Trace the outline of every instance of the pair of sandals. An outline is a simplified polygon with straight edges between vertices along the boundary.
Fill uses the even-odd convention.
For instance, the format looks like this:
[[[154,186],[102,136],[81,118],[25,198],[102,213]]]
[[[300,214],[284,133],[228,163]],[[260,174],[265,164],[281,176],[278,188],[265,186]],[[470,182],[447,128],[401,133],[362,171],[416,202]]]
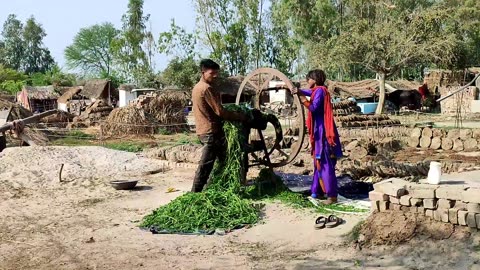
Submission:
[[[317,229],[322,229],[326,227],[329,228],[333,228],[343,223],[343,219],[334,215],[331,215],[326,218],[323,216],[318,217],[315,222],[314,228]]]

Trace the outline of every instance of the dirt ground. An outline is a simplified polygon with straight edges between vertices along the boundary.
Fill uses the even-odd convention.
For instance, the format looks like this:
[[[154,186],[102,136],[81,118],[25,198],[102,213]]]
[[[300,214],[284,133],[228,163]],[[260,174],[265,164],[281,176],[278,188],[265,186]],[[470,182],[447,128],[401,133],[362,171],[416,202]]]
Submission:
[[[344,237],[360,222],[367,219],[368,215],[343,215],[346,223],[332,229],[314,230],[313,224],[317,215],[303,210],[295,210],[279,204],[266,204],[262,222],[248,229],[243,229],[224,235],[200,236],[168,235],[156,235],[140,230],[137,226],[139,220],[158,206],[166,203],[190,189],[194,171],[186,168],[179,168],[151,175],[144,175],[149,171],[165,168],[161,161],[140,157],[135,154],[95,147],[25,147],[8,149],[0,155],[0,269],[343,269],[477,269],[480,262],[480,239],[477,233],[465,238],[465,232],[455,231],[449,239],[439,240],[420,238],[395,246],[381,246],[361,247]],[[116,179],[140,179],[137,189],[130,191],[115,191],[107,182]],[[58,178],[59,166],[64,163],[62,182]],[[179,192],[165,193],[169,187],[178,188]]]

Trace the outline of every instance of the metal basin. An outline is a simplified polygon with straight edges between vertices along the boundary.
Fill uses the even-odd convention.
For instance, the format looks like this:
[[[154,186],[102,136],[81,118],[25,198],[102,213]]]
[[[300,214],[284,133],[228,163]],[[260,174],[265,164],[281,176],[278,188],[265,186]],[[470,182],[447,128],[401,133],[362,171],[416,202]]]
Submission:
[[[114,189],[115,188],[117,190],[129,190],[134,188],[138,182],[138,180],[118,180],[114,181],[111,181],[110,183]]]

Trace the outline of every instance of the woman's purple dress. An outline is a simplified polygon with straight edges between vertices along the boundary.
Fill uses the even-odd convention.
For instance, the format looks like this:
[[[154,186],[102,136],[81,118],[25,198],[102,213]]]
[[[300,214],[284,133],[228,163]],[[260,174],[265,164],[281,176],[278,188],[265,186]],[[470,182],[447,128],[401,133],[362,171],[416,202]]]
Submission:
[[[332,147],[329,145],[325,136],[324,115],[324,104],[325,94],[323,90],[319,90],[315,91],[315,95],[311,98],[312,90],[308,90],[302,89],[301,92],[306,96],[310,96],[310,105],[308,108],[311,113],[312,111],[313,118],[315,149],[314,169],[313,182],[311,188],[312,197],[315,198],[320,197],[323,193],[320,182],[322,180],[327,197],[337,197],[338,193],[337,188],[337,180],[335,172],[335,168],[337,159],[343,156],[337,128],[334,123],[335,143],[336,145]],[[320,160],[320,171],[317,169],[316,160]]]

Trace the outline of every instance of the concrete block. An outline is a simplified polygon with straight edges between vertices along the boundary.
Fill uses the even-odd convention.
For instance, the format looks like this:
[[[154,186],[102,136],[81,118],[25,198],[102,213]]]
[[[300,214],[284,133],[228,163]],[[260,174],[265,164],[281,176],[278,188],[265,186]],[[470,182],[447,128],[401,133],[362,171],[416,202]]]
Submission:
[[[463,196],[462,199],[464,202],[471,203],[480,203],[480,188],[470,188],[463,192]]]
[[[400,185],[396,185],[390,182],[387,182],[382,184],[374,186],[374,190],[378,192],[386,194],[392,196],[398,197],[402,196],[406,194],[406,189]]]
[[[469,212],[476,213],[480,213],[480,204],[476,203],[467,203],[466,210]]]
[[[411,198],[410,201],[410,205],[420,207],[418,206],[423,206],[423,199],[413,198]]]
[[[424,199],[423,202],[424,207],[427,209],[436,209],[437,207],[437,200],[435,199]]]
[[[445,222],[449,222],[449,213],[448,209],[437,209],[436,211],[440,218],[440,221]]]
[[[444,209],[448,209],[453,208],[455,201],[453,201],[446,199],[438,199],[437,206],[439,208]]]
[[[458,200],[462,200],[462,195],[466,188],[465,186],[461,185],[444,185],[446,186],[441,186],[436,189],[436,198],[441,199]]]
[[[384,212],[389,210],[389,202],[383,201],[379,201],[379,211]]]
[[[448,210],[448,218],[450,223],[454,224],[458,224],[458,211],[460,210],[453,208]]]
[[[400,204],[400,199],[398,197],[390,196],[389,197],[389,201],[392,203],[396,204]]]
[[[388,180],[391,180],[391,183],[400,187],[402,187],[408,190],[408,187],[413,183],[411,182],[405,181],[404,179],[396,178],[392,178]]]
[[[408,190],[409,195],[414,198],[423,199],[434,199],[435,197],[435,195],[436,187],[434,186],[429,187],[428,185],[416,185],[414,186],[410,186]]]
[[[400,198],[400,205],[406,206],[410,206],[410,201],[411,197],[409,195],[405,195],[401,197]]]
[[[466,226],[467,224],[467,216],[468,212],[463,210],[459,210],[457,214],[458,214],[458,221],[459,225]]]
[[[370,192],[369,193],[369,199],[372,201],[389,201],[389,196],[383,193],[381,193],[376,191],[372,191]]]
[[[440,211],[434,210],[433,212],[433,216],[434,220],[439,221],[441,221],[441,216],[439,212]]]
[[[475,214],[476,219],[477,229],[480,229],[480,214]]]
[[[371,208],[373,211],[377,211],[381,210],[379,208],[379,201],[371,201]]]
[[[425,212],[425,216],[432,218],[434,217],[434,210],[428,209],[426,209]]]
[[[417,213],[418,213],[422,215],[426,215],[426,212],[424,211],[426,211],[424,207],[417,207]]]
[[[467,210],[467,204],[462,201],[457,200],[455,203],[454,208],[460,210]],[[480,211],[480,208],[479,209]]]
[[[474,217],[478,214],[472,213],[468,213],[467,215],[466,222],[468,227],[473,228],[477,228],[476,219],[476,217]]]

